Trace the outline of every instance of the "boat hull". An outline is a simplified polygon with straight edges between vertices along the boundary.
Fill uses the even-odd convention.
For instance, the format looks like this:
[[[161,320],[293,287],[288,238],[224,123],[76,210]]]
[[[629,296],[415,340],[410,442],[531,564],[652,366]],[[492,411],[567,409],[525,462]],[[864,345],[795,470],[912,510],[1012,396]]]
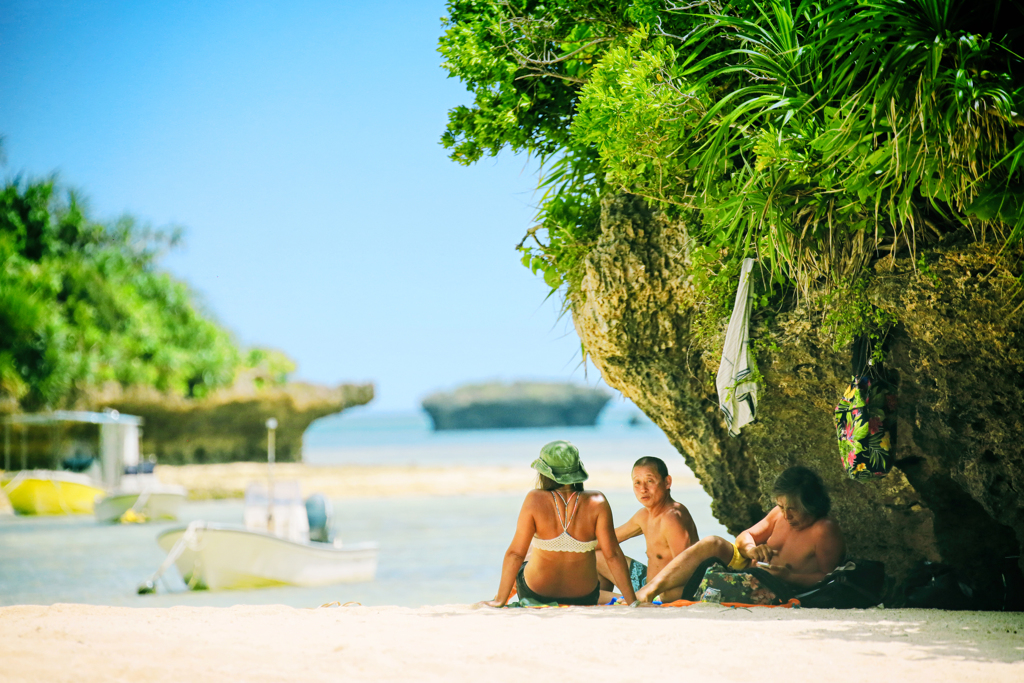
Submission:
[[[96,496],[104,495],[104,490],[93,484],[87,476],[54,471],[39,470],[28,473],[20,473],[13,478],[4,480],[3,486],[13,509],[20,514],[31,515],[93,514]]]
[[[144,516],[146,520],[172,520],[177,519],[180,508],[186,497],[186,492],[170,491],[159,491],[147,493],[113,493],[96,501],[95,506],[95,513],[98,520],[102,522],[118,522],[127,510],[134,509],[140,497],[145,496],[143,502],[135,511]]]
[[[175,563],[183,579],[191,588],[216,590],[257,588],[283,585],[316,586],[373,580],[376,570],[378,546],[371,543],[340,547],[321,543],[298,543],[260,532],[224,525],[203,524],[195,529],[195,535],[187,541]],[[159,545],[169,553],[186,532],[187,526],[164,531],[157,538]]]

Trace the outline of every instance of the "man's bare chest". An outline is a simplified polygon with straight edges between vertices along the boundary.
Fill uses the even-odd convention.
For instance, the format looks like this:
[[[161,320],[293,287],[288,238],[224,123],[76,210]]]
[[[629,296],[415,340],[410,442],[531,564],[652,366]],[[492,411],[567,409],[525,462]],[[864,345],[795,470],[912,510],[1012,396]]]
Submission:
[[[643,530],[649,558],[654,559],[653,554],[660,556],[669,553],[670,547],[664,533],[662,524],[659,520],[648,522]]]
[[[782,562],[792,564],[802,564],[815,555],[815,536],[810,529],[794,530],[783,522],[778,524],[766,544],[775,551]]]

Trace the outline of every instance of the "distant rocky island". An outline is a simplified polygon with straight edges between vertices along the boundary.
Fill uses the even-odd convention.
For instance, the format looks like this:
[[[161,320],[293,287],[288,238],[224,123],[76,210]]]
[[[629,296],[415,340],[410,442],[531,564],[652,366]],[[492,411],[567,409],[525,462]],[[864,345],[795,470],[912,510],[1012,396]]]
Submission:
[[[611,396],[602,390],[565,383],[518,382],[513,384],[494,383],[465,385],[452,391],[432,394],[423,400],[422,407],[431,416],[434,430],[528,428],[566,426],[592,426]]]

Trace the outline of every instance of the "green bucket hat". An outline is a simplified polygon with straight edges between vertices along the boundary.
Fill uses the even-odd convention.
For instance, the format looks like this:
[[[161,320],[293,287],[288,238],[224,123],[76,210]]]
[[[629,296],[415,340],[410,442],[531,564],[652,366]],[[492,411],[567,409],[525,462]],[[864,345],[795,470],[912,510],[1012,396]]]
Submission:
[[[546,444],[541,450],[540,457],[532,463],[531,467],[547,477],[560,484],[566,485],[585,481],[589,476],[579,458],[578,449],[570,442],[559,440]]]

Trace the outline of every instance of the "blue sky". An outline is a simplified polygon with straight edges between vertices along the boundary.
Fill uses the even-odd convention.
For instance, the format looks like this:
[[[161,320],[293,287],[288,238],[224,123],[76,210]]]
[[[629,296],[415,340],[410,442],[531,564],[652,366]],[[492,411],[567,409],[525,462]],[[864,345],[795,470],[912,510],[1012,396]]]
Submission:
[[[449,108],[470,100],[461,83],[445,75],[436,47],[446,6],[441,1],[338,2],[11,2],[0,0],[0,129],[7,155],[4,177],[51,175],[88,196],[95,219],[111,219],[126,211],[155,226],[183,225],[186,245],[167,257],[163,266],[198,290],[207,309],[245,344],[279,348],[298,361],[297,378],[315,382],[374,381],[378,388],[373,410],[412,410],[428,392],[478,380],[543,379],[598,383],[594,367],[584,376],[576,334],[541,280],[520,265],[514,248],[533,221],[535,173],[525,158],[507,155],[466,168],[449,161],[439,142]]]

